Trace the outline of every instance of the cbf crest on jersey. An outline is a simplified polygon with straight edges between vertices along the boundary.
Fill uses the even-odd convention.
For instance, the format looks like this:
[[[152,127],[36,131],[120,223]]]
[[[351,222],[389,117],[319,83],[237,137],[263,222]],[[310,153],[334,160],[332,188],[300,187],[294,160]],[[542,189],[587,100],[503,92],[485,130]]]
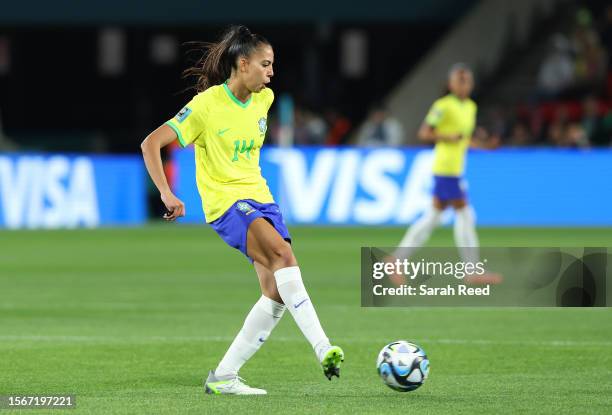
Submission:
[[[265,134],[267,129],[267,121],[265,117],[263,117],[259,119],[258,123],[259,129],[261,134]]]
[[[192,111],[190,108],[186,107],[184,107],[177,113],[175,117],[179,123],[181,123],[190,115]]]
[[[246,202],[238,202],[236,206],[237,209],[247,215],[248,215],[256,210],[251,206],[251,205]]]

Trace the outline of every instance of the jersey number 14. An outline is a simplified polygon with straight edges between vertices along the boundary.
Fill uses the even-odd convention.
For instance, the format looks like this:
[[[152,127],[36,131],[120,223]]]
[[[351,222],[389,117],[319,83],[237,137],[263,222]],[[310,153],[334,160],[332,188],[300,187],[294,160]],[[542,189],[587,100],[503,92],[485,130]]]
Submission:
[[[247,159],[250,159],[250,152],[253,148],[254,144],[254,140],[252,139],[248,147],[247,146],[246,140],[242,140],[242,142],[239,140],[234,141],[234,154],[231,162],[238,161],[238,156],[239,152],[241,154],[246,152],[246,155]],[[243,145],[240,147],[241,143]]]

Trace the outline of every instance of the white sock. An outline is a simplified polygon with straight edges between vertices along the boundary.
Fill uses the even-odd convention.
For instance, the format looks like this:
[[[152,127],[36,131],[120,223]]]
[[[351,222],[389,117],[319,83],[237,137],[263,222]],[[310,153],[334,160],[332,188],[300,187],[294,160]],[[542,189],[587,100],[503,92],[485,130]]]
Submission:
[[[396,258],[409,258],[411,254],[428,240],[432,232],[439,223],[442,212],[435,207],[424,213],[407,231],[404,236],[394,254]]]
[[[455,215],[454,232],[455,242],[458,248],[461,257],[464,262],[471,262],[476,263],[479,259],[479,243],[475,228],[475,220],[473,210],[470,206],[466,206],[455,210]]]
[[[330,343],[321,326],[320,322],[303,283],[299,266],[293,266],[277,270],[274,274],[276,281],[278,290],[280,295],[293,317],[296,323],[313,348],[320,360],[320,352],[327,347]]]
[[[221,361],[215,371],[215,377],[223,379],[230,379],[236,376],[239,370],[253,355],[263,344],[267,339],[271,332],[280,320],[285,310],[286,306],[262,295],[261,297],[255,304],[247,316],[242,328],[232,343]]]

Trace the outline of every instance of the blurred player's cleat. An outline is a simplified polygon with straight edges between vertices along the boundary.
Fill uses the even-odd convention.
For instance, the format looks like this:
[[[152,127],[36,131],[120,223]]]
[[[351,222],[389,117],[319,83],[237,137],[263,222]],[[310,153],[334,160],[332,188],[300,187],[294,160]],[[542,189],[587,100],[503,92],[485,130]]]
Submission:
[[[497,285],[503,283],[503,277],[500,273],[486,272],[481,275],[469,275],[464,278],[464,282],[471,285]]]
[[[245,384],[243,379],[237,376],[228,380],[219,380],[215,375],[213,371],[210,371],[208,377],[204,384],[206,394],[218,394],[239,395],[265,395],[267,394],[266,390],[251,387]]]
[[[320,360],[323,370],[325,376],[330,380],[334,376],[339,377],[340,373],[340,366],[344,359],[344,352],[340,347],[336,346],[329,346],[322,350],[320,356]]]

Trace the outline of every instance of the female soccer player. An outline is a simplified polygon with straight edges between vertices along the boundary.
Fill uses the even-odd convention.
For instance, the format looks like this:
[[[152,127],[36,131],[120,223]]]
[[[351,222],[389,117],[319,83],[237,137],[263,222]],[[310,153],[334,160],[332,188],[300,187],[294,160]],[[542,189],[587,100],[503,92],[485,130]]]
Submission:
[[[273,91],[266,87],[273,75],[274,54],[271,44],[260,35],[252,34],[245,26],[235,26],[228,29],[217,43],[207,44],[205,56],[185,74],[197,76],[197,95],[173,118],[152,132],[141,145],[147,170],[161,194],[161,199],[169,212],[164,215],[165,220],[172,221],[185,214],[185,205],[171,191],[162,168],[160,149],[177,139],[183,147],[191,144],[195,145],[196,179],[207,221],[227,244],[241,251],[253,264],[259,279],[262,295],[247,316],[243,326],[215,370],[210,372],[205,384],[206,393],[250,395],[266,394],[266,390],[248,387],[238,375],[239,368],[260,348],[287,309],[313,348],[327,378],[338,375],[345,354],[340,347],[331,345],[323,329],[303,283],[299,267],[290,244],[291,239],[280,212],[260,172],[259,155],[267,128],[267,113],[274,99]]]
[[[477,106],[470,98],[474,83],[472,71],[465,64],[455,64],[450,69],[448,79],[449,94],[435,101],[427,115],[418,133],[420,139],[427,142],[435,143],[433,171],[434,177],[433,204],[432,209],[426,213],[409,228],[402,240],[394,256],[406,258],[415,250],[426,242],[439,222],[443,211],[451,205],[455,211],[454,235],[456,244],[464,261],[477,262],[479,257],[478,246],[478,239],[475,229],[475,222],[472,208],[468,204],[462,181],[466,155],[476,123]]]

